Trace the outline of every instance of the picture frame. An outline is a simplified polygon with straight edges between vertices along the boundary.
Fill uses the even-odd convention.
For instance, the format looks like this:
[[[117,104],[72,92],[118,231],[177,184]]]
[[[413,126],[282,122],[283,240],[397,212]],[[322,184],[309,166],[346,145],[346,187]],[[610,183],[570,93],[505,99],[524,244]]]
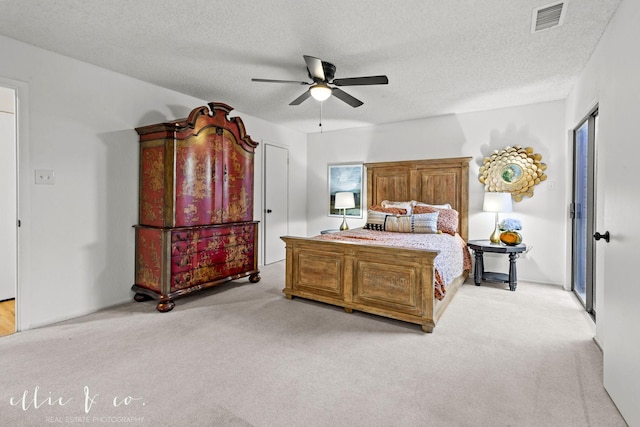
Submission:
[[[342,209],[335,209],[335,194],[338,192],[353,192],[356,207],[347,209],[345,213],[346,217],[357,218],[363,218],[363,212],[362,206],[363,196],[362,185],[363,181],[363,163],[340,163],[336,164],[329,164],[327,173],[328,179],[329,217],[343,217]]]

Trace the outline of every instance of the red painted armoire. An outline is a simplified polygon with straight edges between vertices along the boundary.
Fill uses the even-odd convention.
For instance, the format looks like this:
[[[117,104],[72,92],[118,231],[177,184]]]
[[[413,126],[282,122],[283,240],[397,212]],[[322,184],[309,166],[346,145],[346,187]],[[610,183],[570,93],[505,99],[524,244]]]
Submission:
[[[193,110],[186,119],[135,128],[140,138],[139,201],[139,223],[136,227],[136,260],[134,292],[136,301],[158,299],[157,310],[163,312],[170,311],[174,306],[173,299],[198,290],[248,276],[252,284],[260,280],[257,259],[258,224],[253,218],[254,156],[257,145],[246,133],[240,117],[227,118],[233,107],[220,103],[210,103]]]

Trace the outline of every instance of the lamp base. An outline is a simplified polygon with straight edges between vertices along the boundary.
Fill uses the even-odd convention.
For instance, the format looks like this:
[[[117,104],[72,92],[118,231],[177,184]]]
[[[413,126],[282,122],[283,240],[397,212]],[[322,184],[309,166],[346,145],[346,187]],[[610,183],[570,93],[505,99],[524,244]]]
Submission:
[[[347,225],[346,219],[346,215],[344,215],[342,224],[341,224],[339,229],[342,231],[349,230],[348,223]]]
[[[501,233],[498,227],[496,227],[489,239],[491,242],[496,244],[500,243],[500,235]]]
[[[489,239],[492,243],[499,244],[500,242],[500,235],[501,233],[499,227],[498,214],[496,211],[495,218],[495,226],[494,230]]]

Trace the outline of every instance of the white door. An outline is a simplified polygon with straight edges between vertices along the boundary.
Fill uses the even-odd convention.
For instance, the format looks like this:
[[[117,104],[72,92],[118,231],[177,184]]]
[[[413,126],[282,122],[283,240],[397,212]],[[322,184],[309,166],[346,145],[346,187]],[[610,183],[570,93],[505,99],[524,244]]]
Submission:
[[[636,121],[640,114],[637,97],[640,92],[640,80],[635,76],[627,80],[637,83],[620,89],[616,98],[619,108],[613,106],[614,111],[607,111],[605,130],[605,116],[601,110],[598,157],[599,176],[603,175],[602,186],[597,192],[598,204],[602,203],[604,216],[602,221],[598,220],[598,233],[610,232],[610,242],[601,239],[597,243],[597,257],[602,256],[603,272],[603,294],[598,293],[598,307],[604,306],[604,317],[597,323],[597,330],[602,326],[603,344],[603,368],[604,386],[627,422],[629,426],[640,426],[640,321],[640,286],[638,282],[638,243],[640,239],[640,227],[637,222],[640,209],[640,200],[638,188],[638,160],[640,156],[640,146]]]
[[[16,223],[17,219],[16,196],[17,187],[16,178],[16,141],[15,90],[0,86],[0,206],[0,240],[3,244],[0,248],[0,301],[16,298],[17,268],[17,236]]]
[[[16,298],[17,275],[17,179],[16,175],[17,169],[16,144],[15,93],[13,89],[0,86],[0,206],[3,206],[0,210],[0,250],[0,301]]]
[[[264,181],[265,195],[263,204],[264,208],[264,261],[265,265],[280,261],[285,258],[285,246],[280,237],[288,234],[288,149],[270,144],[265,144],[264,157]]]

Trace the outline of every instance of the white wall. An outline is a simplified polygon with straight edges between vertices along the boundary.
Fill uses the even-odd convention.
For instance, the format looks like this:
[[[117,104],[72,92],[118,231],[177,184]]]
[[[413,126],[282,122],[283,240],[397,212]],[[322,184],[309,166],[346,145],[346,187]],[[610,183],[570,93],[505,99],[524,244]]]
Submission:
[[[523,225],[522,233],[525,241],[532,249],[517,262],[519,279],[561,285],[565,285],[566,241],[567,213],[566,209],[567,187],[565,172],[571,160],[566,157],[565,106],[563,100],[547,103],[456,115],[449,115],[369,127],[313,134],[309,136],[308,157],[308,193],[315,196],[308,198],[308,235],[318,234],[322,229],[337,228],[341,221],[337,218],[328,216],[327,164],[347,162],[374,162],[451,157],[472,157],[470,164],[470,239],[486,239],[493,230],[494,214],[482,212],[483,186],[478,180],[478,172],[484,158],[496,150],[515,145],[529,146],[542,155],[542,161],[548,165],[548,180],[535,187],[533,197],[514,204],[514,212],[500,216],[522,219]],[[486,254],[486,269],[507,272],[508,263],[506,257]],[[366,220],[349,219],[350,227],[362,226]],[[552,190],[548,182],[553,182]]]
[[[0,77],[25,82],[29,95],[21,101],[28,103],[28,131],[20,136],[20,214],[23,226],[20,230],[20,277],[17,313],[20,329],[26,329],[73,317],[130,300],[134,273],[134,233],[132,227],[137,221],[138,173],[138,140],[134,127],[186,117],[192,109],[208,102],[168,90],[0,36]],[[234,112],[243,118],[248,133],[256,142],[266,138],[289,146],[298,164],[294,171],[304,168],[306,156],[304,135]],[[34,169],[50,169],[55,171],[55,186],[34,185]],[[305,188],[294,184],[292,197],[304,204]],[[290,215],[295,225],[304,221],[304,212],[296,206]],[[260,200],[261,176],[260,172],[256,176],[256,200]]]
[[[597,265],[605,271],[598,272],[596,296],[598,303],[596,333],[604,355],[604,385],[629,425],[640,425],[640,407],[637,400],[640,395],[640,316],[640,287],[637,283],[637,243],[640,239],[640,227],[637,220],[640,204],[638,193],[637,167],[640,156],[638,121],[640,114],[640,59],[637,48],[637,41],[640,36],[640,1],[624,0],[612,19],[596,50],[567,101],[567,128],[572,129],[595,103],[599,104],[599,131],[597,137],[597,164],[598,231],[610,231],[612,238],[610,244],[600,241],[596,246],[597,256],[604,258]]]

